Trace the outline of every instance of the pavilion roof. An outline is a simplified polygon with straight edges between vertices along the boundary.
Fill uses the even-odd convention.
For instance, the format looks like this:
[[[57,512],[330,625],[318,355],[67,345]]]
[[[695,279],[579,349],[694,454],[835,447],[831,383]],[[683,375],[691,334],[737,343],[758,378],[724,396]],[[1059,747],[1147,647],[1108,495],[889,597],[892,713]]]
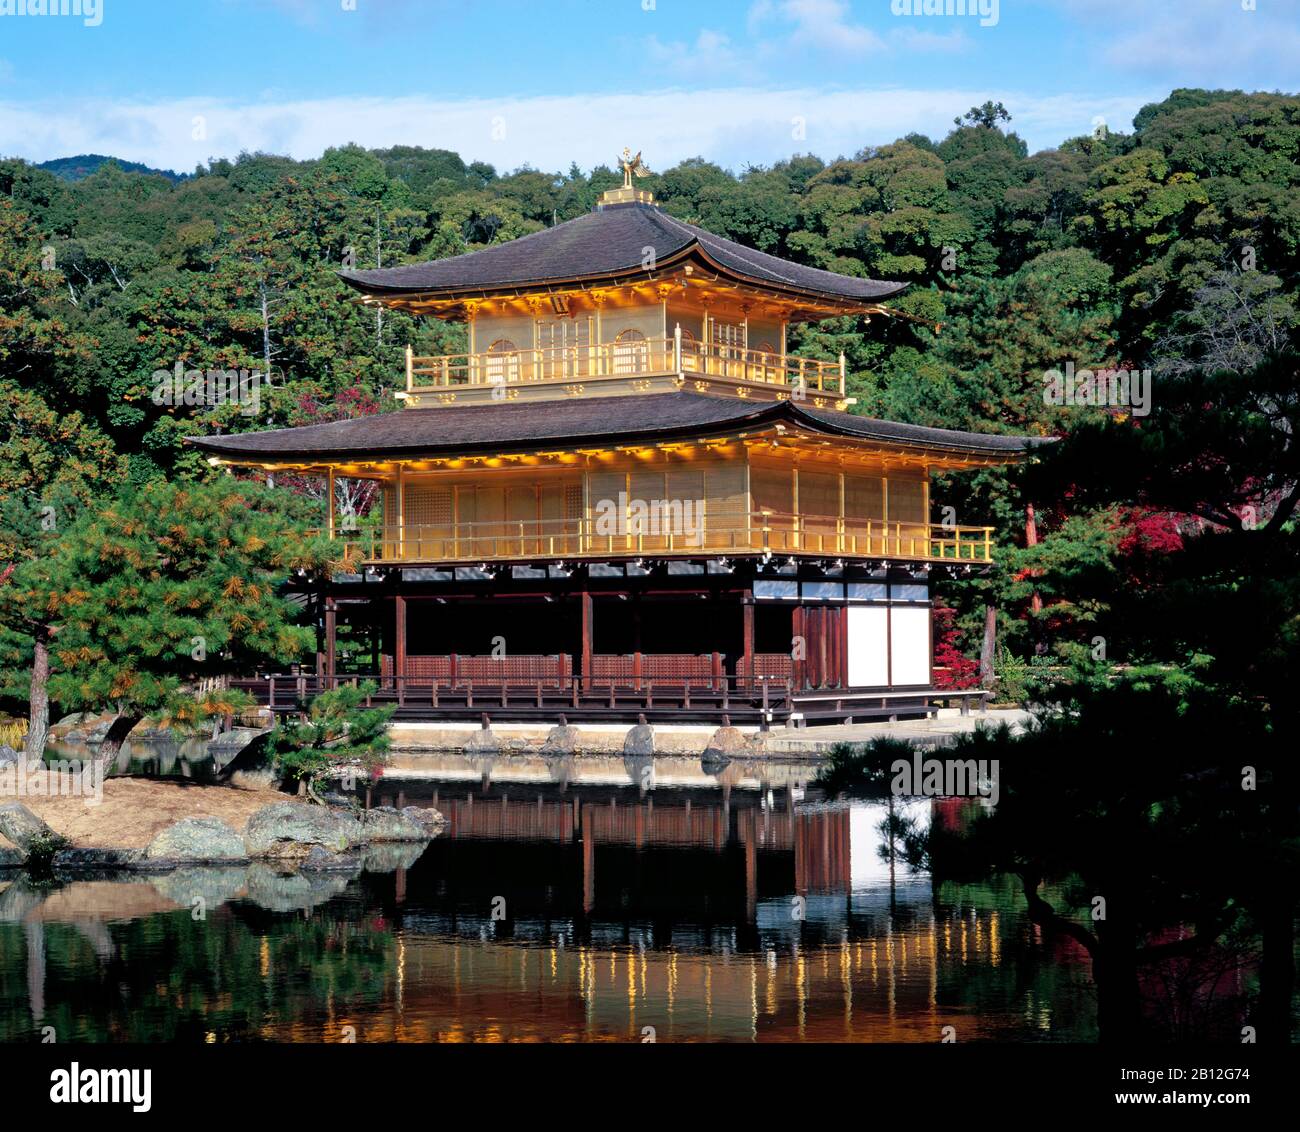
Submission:
[[[651,203],[608,205],[557,226],[501,244],[451,258],[378,270],[339,272],[348,285],[378,300],[420,295],[432,299],[455,299],[595,283],[622,284],[652,277],[678,264],[691,262],[735,281],[800,297],[866,305],[899,293],[907,284],[848,276],[795,263],[750,248],[674,218]]]
[[[744,431],[771,430],[781,426],[831,437],[887,446],[1011,460],[1042,441],[1038,438],[941,429],[877,420],[834,410],[812,408],[793,400],[758,402],[680,391],[537,403],[515,402],[429,408],[415,408],[293,428],[217,436],[189,437],[188,442],[208,453],[236,463],[320,462],[472,455],[505,451],[536,452],[563,448],[689,440]]]

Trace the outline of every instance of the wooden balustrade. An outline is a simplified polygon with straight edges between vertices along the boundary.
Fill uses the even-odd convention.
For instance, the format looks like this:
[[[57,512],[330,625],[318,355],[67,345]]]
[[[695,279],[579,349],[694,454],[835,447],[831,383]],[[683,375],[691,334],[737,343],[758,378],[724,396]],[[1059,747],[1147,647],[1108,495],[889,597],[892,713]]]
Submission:
[[[549,382],[566,383],[587,379],[662,374],[695,375],[785,387],[838,396],[845,395],[845,361],[827,361],[721,344],[684,341],[672,336],[643,340],[420,357],[408,351],[406,362],[406,389],[408,394],[435,393],[463,387],[524,385]]]
[[[544,558],[670,556],[759,553],[983,563],[992,562],[992,527],[963,527],[878,520],[854,520],[831,517],[709,511],[701,504],[702,519],[694,529],[651,533],[629,530],[612,531],[604,519],[521,520],[432,525],[383,526],[366,531],[312,531],[312,535],[329,534],[343,545],[344,557],[358,564],[409,563],[449,564]]]

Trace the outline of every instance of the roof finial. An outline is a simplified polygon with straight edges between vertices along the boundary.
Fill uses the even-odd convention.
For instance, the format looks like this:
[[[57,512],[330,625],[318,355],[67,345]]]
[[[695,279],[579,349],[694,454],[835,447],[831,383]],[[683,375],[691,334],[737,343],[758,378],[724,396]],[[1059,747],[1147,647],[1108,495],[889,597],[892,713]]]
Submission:
[[[652,173],[642,160],[642,152],[638,151],[633,157],[630,147],[625,147],[622,153],[620,163],[624,176],[624,189],[633,189],[633,177],[645,177]]]
[[[623,173],[623,183],[621,187],[605,191],[598,199],[597,208],[622,204],[641,204],[652,205],[655,201],[652,193],[634,187],[634,178],[642,178],[652,175],[651,170],[643,163],[641,150],[634,155],[629,147],[625,147],[617,163]]]

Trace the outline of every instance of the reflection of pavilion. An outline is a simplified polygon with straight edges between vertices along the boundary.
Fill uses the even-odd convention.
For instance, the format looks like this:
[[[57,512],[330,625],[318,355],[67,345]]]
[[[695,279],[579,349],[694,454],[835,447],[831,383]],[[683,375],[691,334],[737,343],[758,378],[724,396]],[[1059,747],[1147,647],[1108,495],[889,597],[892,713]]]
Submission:
[[[769,1037],[835,1040],[937,1040],[940,1025],[959,1024],[965,1033],[1006,1019],[960,1020],[942,987],[961,987],[965,969],[999,964],[1002,927],[997,910],[935,909],[928,879],[899,877],[891,893],[887,863],[877,856],[883,806],[822,805],[792,808],[667,796],[650,797],[439,797],[449,828],[409,873],[401,915],[400,1000],[393,1011],[366,1022],[366,1040],[446,1040],[458,1038],[553,1038],[641,1040],[652,1026],[657,1040],[754,1040]],[[493,922],[488,912],[493,895],[504,895],[509,918]],[[793,912],[802,895],[802,920]]]

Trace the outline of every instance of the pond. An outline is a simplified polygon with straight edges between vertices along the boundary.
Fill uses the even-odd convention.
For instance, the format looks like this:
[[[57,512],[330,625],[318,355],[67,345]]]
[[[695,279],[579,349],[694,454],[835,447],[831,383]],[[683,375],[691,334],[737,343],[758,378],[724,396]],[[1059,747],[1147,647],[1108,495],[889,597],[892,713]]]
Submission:
[[[626,788],[547,783],[408,783],[403,802],[434,801],[449,818],[447,832],[427,846],[373,854],[357,875],[280,876],[266,866],[66,879],[42,887],[18,874],[0,875],[0,1041],[276,1041],[851,1041],[936,1042],[947,1032],[959,1040],[1063,1041],[1095,1039],[1095,1001],[1087,960],[1066,945],[1042,940],[1011,883],[937,884],[882,856],[885,804],[800,802],[798,789]],[[952,820],[951,802],[906,803],[918,821]]]

